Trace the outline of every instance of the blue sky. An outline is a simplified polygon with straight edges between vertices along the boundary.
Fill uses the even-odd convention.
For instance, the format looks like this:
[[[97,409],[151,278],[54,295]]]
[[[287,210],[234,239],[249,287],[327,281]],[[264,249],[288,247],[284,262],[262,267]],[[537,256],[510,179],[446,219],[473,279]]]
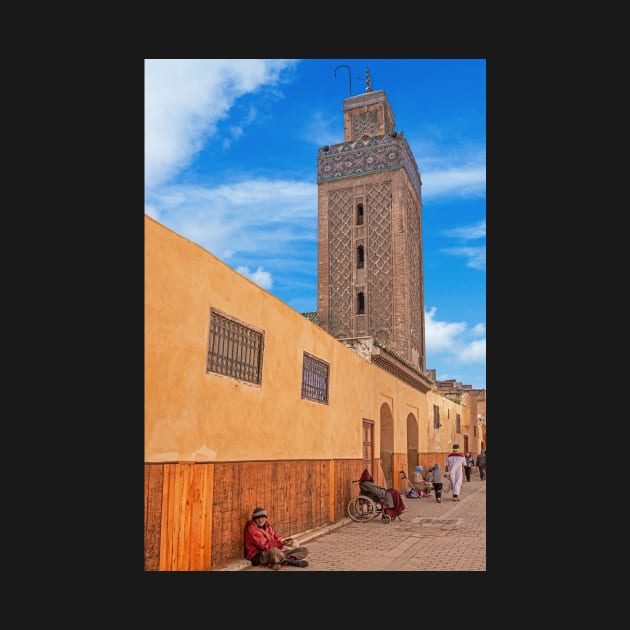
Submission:
[[[365,93],[367,67],[371,76],[373,90],[385,90],[394,115],[396,131],[402,131],[414,155],[422,179],[422,225],[427,369],[436,369],[438,380],[453,379],[476,388],[486,388],[486,62],[482,59],[145,59],[145,212],[167,227],[196,243],[298,311],[317,311],[317,157],[319,147],[343,142],[343,99]]]

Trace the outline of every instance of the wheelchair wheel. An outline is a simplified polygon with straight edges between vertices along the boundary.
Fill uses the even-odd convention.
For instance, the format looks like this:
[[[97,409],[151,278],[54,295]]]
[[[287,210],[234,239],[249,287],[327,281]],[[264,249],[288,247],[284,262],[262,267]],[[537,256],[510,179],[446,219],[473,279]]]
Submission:
[[[450,479],[446,478],[445,477],[443,481],[442,492],[445,494],[449,494],[451,491],[451,483]]]
[[[389,514],[383,513],[382,518],[383,523],[385,524],[389,524],[392,520],[391,516]]]
[[[350,500],[347,507],[348,514],[352,520],[358,522],[371,520],[377,515],[378,511],[375,502],[370,498],[364,495],[360,495]]]

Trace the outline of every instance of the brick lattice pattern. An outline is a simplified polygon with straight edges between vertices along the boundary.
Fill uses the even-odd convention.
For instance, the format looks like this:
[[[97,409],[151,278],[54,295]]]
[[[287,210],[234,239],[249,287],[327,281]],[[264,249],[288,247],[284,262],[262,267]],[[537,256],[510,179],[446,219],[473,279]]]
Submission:
[[[420,213],[417,203],[411,193],[407,188],[405,197],[404,208],[407,228],[406,232],[407,240],[406,244],[409,281],[410,325],[410,344],[412,351],[417,352],[419,357],[424,357],[424,351],[423,342],[424,338],[423,309],[424,302],[422,292],[423,283],[422,270]],[[418,367],[424,368],[424,364]]]
[[[329,216],[328,237],[330,245],[329,253],[330,259],[330,331],[332,335],[338,338],[352,337],[352,316],[353,306],[352,283],[353,260],[352,233],[353,201],[351,188],[330,193],[329,199]]]
[[[369,254],[368,279],[368,313],[369,321],[368,328],[378,339],[385,342],[389,341],[392,335],[393,274],[391,211],[392,203],[391,182],[367,186],[368,241],[370,245]]]

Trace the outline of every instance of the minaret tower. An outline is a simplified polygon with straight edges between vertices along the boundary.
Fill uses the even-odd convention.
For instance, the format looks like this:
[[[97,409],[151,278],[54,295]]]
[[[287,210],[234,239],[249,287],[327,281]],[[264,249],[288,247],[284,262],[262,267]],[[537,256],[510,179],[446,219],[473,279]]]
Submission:
[[[366,69],[366,93],[343,99],[344,139],[343,143],[319,148],[317,171],[318,197],[318,324],[337,339],[346,340],[369,337],[385,345],[424,373],[426,369],[422,248],[422,221],[421,179],[414,157],[402,132],[396,132],[394,116],[385,92],[372,90],[370,72]]]

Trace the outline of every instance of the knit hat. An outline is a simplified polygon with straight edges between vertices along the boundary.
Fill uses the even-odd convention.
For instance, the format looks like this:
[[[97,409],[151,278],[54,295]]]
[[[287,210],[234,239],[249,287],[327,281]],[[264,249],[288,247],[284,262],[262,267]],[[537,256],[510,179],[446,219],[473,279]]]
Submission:
[[[459,444],[453,444],[452,451],[454,452],[458,452],[459,450]]]
[[[254,520],[259,517],[263,516],[268,517],[267,513],[263,507],[256,507],[253,512],[252,515],[252,520]]]
[[[422,473],[423,469],[423,467],[419,465],[418,464],[415,468],[416,471],[420,473]]]

